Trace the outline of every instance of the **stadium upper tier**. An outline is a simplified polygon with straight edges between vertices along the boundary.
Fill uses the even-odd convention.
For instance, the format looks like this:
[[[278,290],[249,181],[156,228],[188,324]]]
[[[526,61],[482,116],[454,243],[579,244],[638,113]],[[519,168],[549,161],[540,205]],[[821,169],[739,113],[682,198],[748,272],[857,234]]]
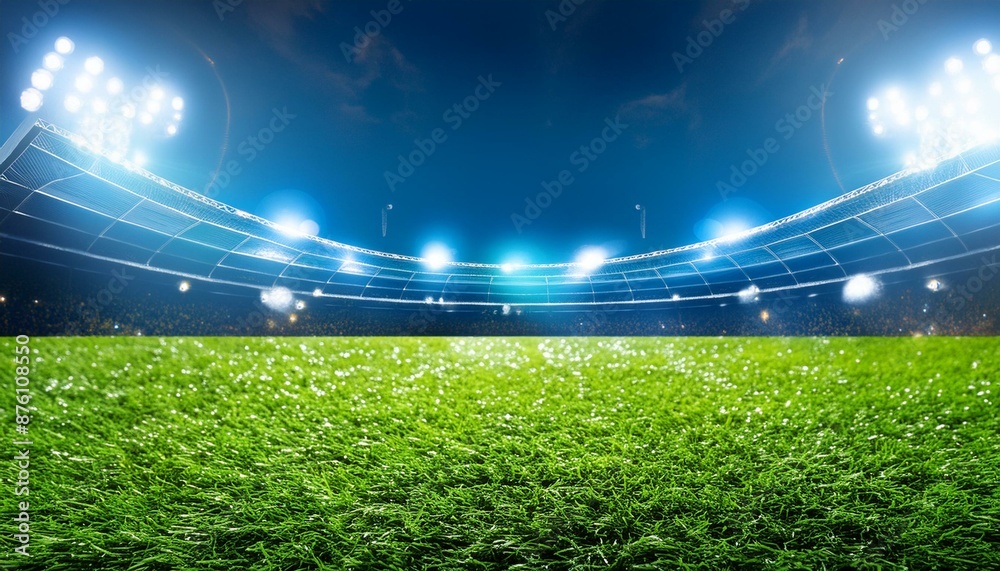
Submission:
[[[732,237],[654,253],[611,259],[588,271],[573,263],[523,266],[512,269],[493,264],[453,263],[431,272],[422,259],[369,250],[314,237],[288,233],[275,224],[210,199],[76,143],[80,138],[40,120],[23,124],[0,152],[0,233],[3,254],[17,255],[16,243],[27,243],[61,252],[82,263],[96,258],[191,280],[261,289],[284,286],[301,296],[320,296],[394,303],[536,306],[618,305],[717,298],[806,287],[846,280],[860,274],[879,275],[972,256],[1000,248],[1000,145],[980,147],[942,163],[932,170],[901,172],[800,213]]]

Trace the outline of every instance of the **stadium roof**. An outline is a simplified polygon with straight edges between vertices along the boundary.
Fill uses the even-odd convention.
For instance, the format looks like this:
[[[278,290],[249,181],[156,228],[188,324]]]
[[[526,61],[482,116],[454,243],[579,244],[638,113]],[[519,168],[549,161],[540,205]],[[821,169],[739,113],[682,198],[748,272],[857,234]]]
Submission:
[[[456,262],[431,272],[419,258],[369,250],[287,231],[271,222],[222,204],[80,144],[78,137],[40,119],[24,123],[0,151],[0,238],[72,254],[82,264],[94,258],[194,280],[264,289],[283,285],[298,294],[395,303],[441,303],[475,306],[517,305],[542,306],[621,305],[736,296],[745,291],[773,292],[844,281],[856,275],[892,273],[1000,249],[1000,145],[978,147],[930,170],[901,172],[800,213],[728,238],[652,253],[606,260],[598,268],[585,271],[575,263],[518,266],[514,271],[501,265]],[[16,248],[4,244],[3,253],[16,255]]]

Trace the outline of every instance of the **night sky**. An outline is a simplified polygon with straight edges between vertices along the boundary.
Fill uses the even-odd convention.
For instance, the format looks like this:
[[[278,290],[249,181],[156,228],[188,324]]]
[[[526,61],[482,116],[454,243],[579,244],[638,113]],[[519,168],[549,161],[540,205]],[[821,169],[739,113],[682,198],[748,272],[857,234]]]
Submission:
[[[175,137],[134,136],[133,148],[147,155],[149,171],[250,212],[289,223],[315,219],[322,237],[380,250],[419,256],[427,243],[444,242],[460,261],[568,262],[583,246],[602,246],[610,255],[627,255],[680,246],[794,213],[900,170],[911,140],[875,137],[867,120],[866,98],[889,85],[923,86],[949,55],[971,56],[970,45],[983,36],[1000,43],[1000,6],[997,2],[836,0],[813,1],[719,0],[705,2],[632,0],[496,1],[379,0],[374,2],[211,0],[190,1],[0,0],[0,30],[6,38],[0,58],[0,137],[5,139],[29,114],[19,106],[19,96],[58,36],[72,37],[77,46],[38,115],[73,131],[80,117],[68,113],[57,96],[90,54],[106,60],[105,77],[116,73],[129,85],[140,84],[148,70],[159,70],[168,89],[185,97],[183,120]],[[732,180],[732,169],[758,157],[747,180]],[[647,238],[640,238],[638,203],[648,210]],[[381,209],[390,202],[388,237],[381,237]],[[547,187],[559,195],[529,207]]]

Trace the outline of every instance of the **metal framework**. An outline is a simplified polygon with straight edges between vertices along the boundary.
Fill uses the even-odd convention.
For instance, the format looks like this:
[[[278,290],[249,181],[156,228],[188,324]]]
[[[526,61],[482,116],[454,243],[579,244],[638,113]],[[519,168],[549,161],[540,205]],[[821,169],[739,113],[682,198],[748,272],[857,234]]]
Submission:
[[[297,294],[392,303],[436,303],[472,306],[568,306],[641,304],[730,297],[746,291],[775,292],[842,281],[859,274],[878,274],[902,271],[1000,249],[1000,145],[978,147],[930,170],[901,172],[794,215],[725,239],[606,261],[599,269],[584,274],[572,263],[521,266],[507,274],[499,264],[453,263],[437,273],[426,269],[421,259],[360,248],[324,239],[289,233],[273,223],[213,200],[82,145],[78,137],[42,120],[25,123],[0,151],[0,238],[46,247],[75,255],[80,262],[94,258],[194,280],[256,288],[287,287]]]

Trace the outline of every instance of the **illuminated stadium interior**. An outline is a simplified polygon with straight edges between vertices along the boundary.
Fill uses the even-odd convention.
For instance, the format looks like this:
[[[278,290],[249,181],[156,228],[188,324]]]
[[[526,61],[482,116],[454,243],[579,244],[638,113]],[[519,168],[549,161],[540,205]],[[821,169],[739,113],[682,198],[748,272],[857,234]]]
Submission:
[[[623,307],[730,298],[746,302],[762,294],[847,282],[850,289],[875,277],[973,257],[1000,247],[1000,145],[982,145],[932,167],[903,171],[805,211],[732,237],[641,255],[608,259],[593,251],[571,263],[539,265],[467,263],[378,252],[284,230],[276,224],[212,200],[149,173],[130,163],[89,148],[78,137],[42,120],[27,120],[6,144],[0,157],[0,231],[6,255],[18,256],[16,242],[40,246],[78,260],[96,259],[150,270],[186,288],[211,288],[213,284],[290,292],[299,299],[356,300],[385,305],[433,303],[462,308],[515,306],[538,309],[594,306]]]

